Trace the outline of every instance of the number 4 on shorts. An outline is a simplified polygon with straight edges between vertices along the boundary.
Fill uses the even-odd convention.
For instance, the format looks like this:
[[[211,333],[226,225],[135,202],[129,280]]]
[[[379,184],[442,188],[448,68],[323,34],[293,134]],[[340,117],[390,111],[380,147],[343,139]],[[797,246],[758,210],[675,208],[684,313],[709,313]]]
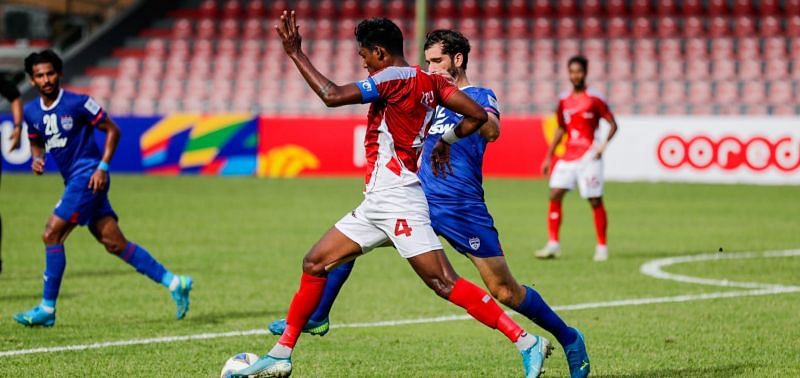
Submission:
[[[407,237],[411,236],[412,230],[412,229],[408,224],[406,220],[407,219],[397,219],[395,227],[395,236],[405,235]]]

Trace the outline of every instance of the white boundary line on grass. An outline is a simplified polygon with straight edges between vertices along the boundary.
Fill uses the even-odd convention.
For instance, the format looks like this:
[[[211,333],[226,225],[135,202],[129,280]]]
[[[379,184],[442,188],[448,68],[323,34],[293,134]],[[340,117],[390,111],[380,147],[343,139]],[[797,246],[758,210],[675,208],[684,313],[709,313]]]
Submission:
[[[707,254],[675,257],[653,260],[642,265],[640,269],[641,273],[654,278],[697,284],[751,289],[744,290],[660,297],[640,298],[557,306],[552,306],[555,311],[573,311],[578,310],[666,303],[675,303],[737,297],[769,295],[800,292],[800,286],[779,285],[700,278],[664,272],[662,268],[676,264],[683,263],[732,259],[745,259],[800,256],[800,250],[786,250],[782,251]],[[253,329],[251,330],[187,335],[113,341],[85,344],[0,351],[0,358],[41,353],[54,353],[66,351],[77,351],[136,345],[142,345],[222,338],[270,334],[266,329]],[[332,328],[362,328],[385,327],[467,320],[472,318],[467,315],[451,315],[435,317],[333,325]],[[510,316],[516,314],[509,311]]]

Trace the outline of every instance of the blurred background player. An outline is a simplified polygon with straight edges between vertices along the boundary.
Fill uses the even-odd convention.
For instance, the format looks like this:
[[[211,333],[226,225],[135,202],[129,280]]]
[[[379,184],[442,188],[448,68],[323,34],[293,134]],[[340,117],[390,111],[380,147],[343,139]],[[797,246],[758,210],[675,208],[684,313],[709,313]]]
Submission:
[[[13,129],[11,137],[10,150],[14,150],[19,147],[23,115],[22,101],[18,90],[14,84],[0,78],[0,96],[4,97],[10,104],[12,115],[13,125]],[[0,273],[2,273],[2,219],[0,216]],[[0,164],[0,179],[2,176],[2,164]]]
[[[548,216],[548,242],[543,249],[536,252],[535,256],[539,258],[554,258],[560,254],[559,231],[562,220],[562,200],[567,191],[574,189],[576,182],[581,196],[589,201],[593,211],[597,242],[594,261],[604,261],[608,259],[607,234],[607,216],[602,199],[603,189],[603,171],[602,154],[618,128],[614,117],[604,99],[598,94],[586,86],[586,78],[588,70],[588,60],[582,56],[573,56],[568,62],[569,77],[574,89],[560,99],[556,112],[558,125],[541,169],[545,175],[550,174],[550,202]],[[606,140],[595,144],[595,136],[601,117],[611,125]],[[566,151],[552,169],[552,158],[559,143],[566,133]]]
[[[448,241],[455,249],[473,262],[492,295],[502,303],[520,313],[553,334],[564,347],[572,377],[584,377],[591,371],[582,333],[566,325],[534,289],[518,283],[509,270],[492,217],[489,213],[484,198],[482,167],[487,144],[494,141],[500,136],[500,110],[495,93],[491,89],[471,85],[466,73],[471,48],[468,39],[455,30],[436,30],[427,35],[424,52],[429,72],[451,77],[457,87],[484,108],[488,114],[488,121],[481,126],[478,132],[451,146],[451,170],[446,176],[436,175],[431,168],[430,153],[443,134],[457,125],[463,116],[438,105],[425,141],[418,175],[427,199],[434,231]],[[329,315],[333,302],[354,267],[354,260],[334,269],[329,273],[322,299],[303,332],[323,336],[330,330]],[[269,330],[276,335],[282,334],[285,328],[285,320],[278,320],[269,325]]]
[[[108,199],[110,183],[108,168],[120,138],[119,128],[91,97],[63,90],[60,86],[63,62],[51,49],[29,55],[25,60],[25,70],[40,94],[40,98],[27,104],[24,110],[24,117],[31,145],[32,171],[39,176],[44,173],[46,151],[55,159],[65,183],[65,192],[47,222],[42,238],[45,245],[46,267],[44,274],[43,298],[40,304],[27,311],[15,314],[13,319],[24,326],[54,326],[56,302],[66,264],[64,242],[76,225],[88,225],[90,232],[111,253],[117,256],[154,281],[168,288],[177,306],[176,318],[182,320],[189,308],[189,296],[193,280],[188,276],[178,276],[166,269],[143,248],[127,240],[118,226],[117,217]],[[107,134],[102,155],[94,140],[95,127]]]
[[[330,270],[388,242],[392,243],[420,277],[440,296],[463,308],[477,320],[494,329],[498,329],[514,343],[522,355],[526,377],[538,377],[550,346],[546,339],[528,334],[506,314],[484,290],[457,275],[450,264],[431,225],[427,202],[416,173],[419,153],[425,128],[439,102],[465,116],[446,133],[430,151],[434,175],[445,175],[449,167],[450,144],[475,132],[488,118],[485,110],[441,76],[427,74],[418,67],[409,66],[403,55],[403,36],[397,25],[385,18],[363,20],[356,28],[355,34],[363,64],[370,74],[366,80],[341,86],[336,85],[316,69],[301,49],[301,39],[294,12],[284,11],[277,28],[285,50],[312,89],[330,107],[371,102],[365,141],[367,168],[365,199],[359,207],[346,215],[329,230],[305,256],[300,286],[292,301],[288,312],[285,329],[278,342],[268,353],[247,369],[236,372],[233,376],[288,376],[292,370],[291,354],[302,331],[320,302]]]

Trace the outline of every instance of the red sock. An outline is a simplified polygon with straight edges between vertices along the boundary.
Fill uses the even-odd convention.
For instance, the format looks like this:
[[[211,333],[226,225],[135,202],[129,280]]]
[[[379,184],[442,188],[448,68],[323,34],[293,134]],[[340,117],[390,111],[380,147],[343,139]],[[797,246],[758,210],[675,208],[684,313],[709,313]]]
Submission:
[[[559,229],[561,224],[562,216],[562,201],[550,200],[550,203],[548,215],[548,223],[549,241],[558,242],[559,240]]]
[[[606,211],[605,210],[604,205],[600,204],[602,205],[593,208],[595,228],[596,228],[597,240],[597,244],[605,246],[607,239],[607,224],[608,224]]]
[[[465,279],[459,278],[455,283],[448,299],[451,302],[467,310],[470,315],[485,325],[493,329],[497,329],[509,338],[512,342],[516,342],[524,332],[522,328],[506,314],[502,310],[487,292]]]
[[[293,349],[303,328],[319,303],[325,286],[326,277],[318,277],[303,273],[301,277],[299,288],[291,302],[287,316],[287,325],[285,330],[278,343]]]

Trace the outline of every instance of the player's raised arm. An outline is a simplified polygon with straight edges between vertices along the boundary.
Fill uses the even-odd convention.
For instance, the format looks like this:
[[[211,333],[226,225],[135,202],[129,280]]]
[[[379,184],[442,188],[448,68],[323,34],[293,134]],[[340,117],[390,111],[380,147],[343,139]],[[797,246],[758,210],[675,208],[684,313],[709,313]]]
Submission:
[[[278,23],[275,27],[277,32],[281,39],[285,52],[292,60],[306,81],[312,89],[328,107],[336,107],[351,104],[358,104],[362,103],[362,95],[357,85],[353,83],[341,86],[335,84],[316,69],[301,49],[301,38],[296,20],[295,12],[284,11],[282,14]]]
[[[455,127],[444,133],[431,152],[431,161],[433,173],[437,176],[441,175],[446,176],[448,172],[452,173],[452,169],[450,165],[450,145],[467,136],[479,130],[482,125],[487,122],[489,118],[487,112],[471,98],[459,90],[454,90],[451,94],[442,99],[441,105],[463,116],[462,120]]]
[[[90,179],[88,186],[91,189],[95,192],[103,190],[107,184],[108,180],[108,167],[112,159],[118,145],[121,134],[119,127],[107,116],[103,121],[98,123],[96,127],[106,133],[106,137],[104,145],[103,155],[100,164]]]

